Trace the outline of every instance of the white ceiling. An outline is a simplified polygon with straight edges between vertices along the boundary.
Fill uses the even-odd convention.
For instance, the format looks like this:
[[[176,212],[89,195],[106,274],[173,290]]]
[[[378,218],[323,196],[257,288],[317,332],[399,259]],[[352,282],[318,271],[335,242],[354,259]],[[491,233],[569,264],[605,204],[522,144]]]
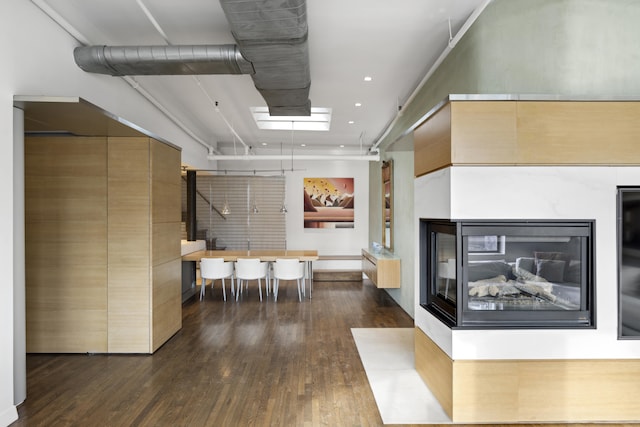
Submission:
[[[332,109],[331,129],[327,132],[258,130],[251,116],[249,107],[266,105],[248,75],[160,76],[135,76],[137,81],[200,138],[228,153],[233,151],[234,136],[222,116],[227,120],[242,140],[252,147],[255,154],[267,154],[294,146],[297,153],[362,154],[377,140],[422,78],[445,49],[449,39],[449,19],[453,36],[483,0],[307,0],[311,81],[310,98],[313,107],[328,107]],[[165,45],[165,41],[142,10],[141,3],[150,12],[173,45],[188,44],[235,44],[219,2],[214,0],[36,0],[39,4],[45,3],[85,37],[91,45]],[[218,114],[211,101],[219,102]],[[374,79],[370,82],[362,80],[368,75]]]

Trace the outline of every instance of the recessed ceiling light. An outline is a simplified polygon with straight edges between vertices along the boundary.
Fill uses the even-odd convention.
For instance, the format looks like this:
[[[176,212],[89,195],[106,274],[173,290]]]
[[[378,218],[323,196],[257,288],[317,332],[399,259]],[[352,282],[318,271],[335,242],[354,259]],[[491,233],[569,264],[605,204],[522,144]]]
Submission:
[[[355,105],[356,107],[360,107],[363,105],[359,102],[356,102]]]
[[[343,145],[338,146],[341,148],[342,148],[346,147]]]
[[[348,124],[352,124],[356,123],[352,120],[348,121]]]
[[[303,147],[306,147],[306,144],[302,144],[299,146]]]
[[[365,76],[364,78],[364,82],[365,81],[367,82],[372,81],[372,77],[370,76]]]
[[[263,146],[267,146],[267,143],[266,142],[262,142],[261,145]]]

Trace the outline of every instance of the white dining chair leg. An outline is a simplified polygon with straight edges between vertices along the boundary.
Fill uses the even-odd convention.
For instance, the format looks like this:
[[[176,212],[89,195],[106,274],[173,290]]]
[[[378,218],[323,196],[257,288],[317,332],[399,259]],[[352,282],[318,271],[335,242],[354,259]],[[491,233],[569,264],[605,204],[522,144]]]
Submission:
[[[274,277],[273,287],[274,301],[277,301],[278,293],[278,291],[279,279],[275,278]]]
[[[234,284],[234,278],[232,274],[231,279],[231,293],[233,297],[235,295]]]
[[[309,265],[306,261],[303,268],[302,269],[303,273],[302,280],[302,296],[306,297],[307,296],[306,292],[307,280],[307,275],[309,272]],[[311,288],[309,288],[309,298],[311,298]]]
[[[272,287],[274,295],[274,296],[278,296],[276,295],[277,287],[276,289],[277,282],[277,278],[275,278],[275,275],[269,279],[273,280],[272,281]]]
[[[236,289],[236,302],[237,302],[242,289],[242,279],[238,279],[238,285]]]
[[[301,292],[301,279],[298,278],[297,280],[297,284],[299,299],[300,303],[302,301]]]
[[[260,298],[261,303],[262,301],[262,295],[261,284],[261,280],[259,277],[258,280],[259,292]]]
[[[206,281],[203,277],[201,280],[202,281],[201,285],[200,298],[201,302],[203,300],[205,293]]]
[[[221,279],[222,283],[223,295],[223,299],[226,303],[226,292],[225,287],[226,289],[225,282],[225,278],[223,278]]]
[[[309,295],[310,300],[312,298],[313,286],[313,268],[312,261],[308,261],[307,264],[308,275],[309,287],[310,297]]]

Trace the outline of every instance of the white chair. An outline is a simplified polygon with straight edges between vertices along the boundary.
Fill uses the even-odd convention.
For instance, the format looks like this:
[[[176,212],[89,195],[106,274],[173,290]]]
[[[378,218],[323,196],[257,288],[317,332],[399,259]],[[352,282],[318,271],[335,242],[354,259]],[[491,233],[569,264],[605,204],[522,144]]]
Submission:
[[[299,261],[298,259],[287,259],[284,258],[275,260],[274,267],[274,275],[275,283],[273,291],[275,301],[277,301],[279,286],[279,280],[297,280],[299,301],[302,301],[301,294],[301,282],[304,278],[304,263]]]
[[[200,300],[204,299],[206,283],[207,278],[211,280],[211,287],[213,292],[214,281],[217,279],[222,279],[222,285],[224,301],[226,301],[225,278],[231,278],[231,288],[232,296],[234,293],[234,270],[232,262],[224,262],[224,258],[202,258],[200,261],[200,273],[202,280],[200,295]]]
[[[236,278],[238,281],[238,286],[236,292],[236,302],[243,289],[243,282],[247,281],[246,287],[248,287],[248,280],[257,280],[259,289],[260,301],[262,301],[261,279],[265,278],[268,282],[268,262],[262,262],[257,258],[239,258],[236,262]]]

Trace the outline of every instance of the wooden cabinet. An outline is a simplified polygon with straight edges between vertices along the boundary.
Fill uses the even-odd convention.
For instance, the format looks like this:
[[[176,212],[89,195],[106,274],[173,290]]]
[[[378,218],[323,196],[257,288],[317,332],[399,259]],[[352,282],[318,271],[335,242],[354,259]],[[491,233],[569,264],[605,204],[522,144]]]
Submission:
[[[378,288],[399,288],[401,283],[400,264],[400,259],[385,249],[377,253],[371,249],[362,249],[362,267],[363,271]]]
[[[27,353],[152,353],[181,328],[180,177],[180,151],[149,137],[64,137],[33,137],[25,139],[26,306],[27,338]]]
[[[26,326],[27,352],[56,353],[107,352],[107,321],[108,317],[107,290],[107,142],[105,138],[80,137],[68,138],[42,136],[25,138],[25,208]]]
[[[640,161],[640,151],[635,148],[640,137],[640,122],[636,119],[640,113],[640,103],[624,101],[527,101],[477,100],[473,101],[451,100],[437,110],[414,130],[414,172],[416,177],[453,165],[499,165],[503,166],[576,165],[637,165]]]
[[[180,234],[180,154],[178,150],[151,138],[109,137],[108,142],[108,253],[108,352],[113,353],[152,353],[181,328],[181,271]]]

